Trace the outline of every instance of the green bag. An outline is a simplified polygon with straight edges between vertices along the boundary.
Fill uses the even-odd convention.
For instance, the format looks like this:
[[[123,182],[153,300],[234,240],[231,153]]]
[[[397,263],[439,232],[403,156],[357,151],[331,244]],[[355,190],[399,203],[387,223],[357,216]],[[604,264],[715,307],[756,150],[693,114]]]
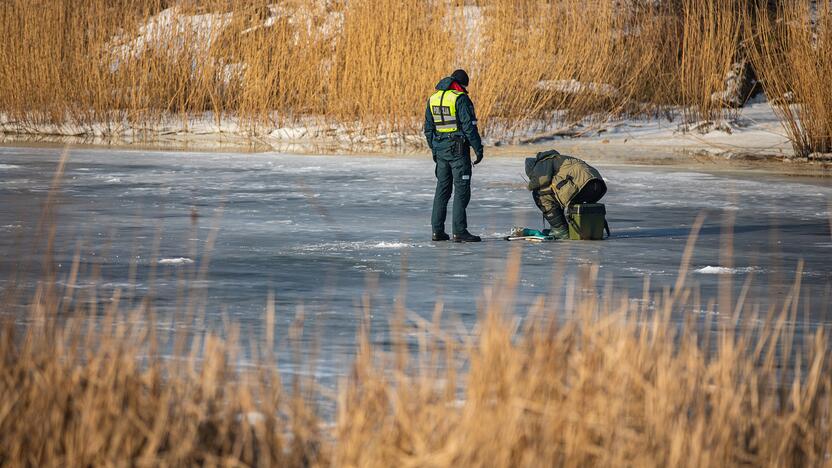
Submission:
[[[570,240],[603,240],[605,229],[608,237],[610,236],[610,230],[605,218],[605,204],[595,203],[580,204],[572,205],[565,212],[569,227],[569,236]]]

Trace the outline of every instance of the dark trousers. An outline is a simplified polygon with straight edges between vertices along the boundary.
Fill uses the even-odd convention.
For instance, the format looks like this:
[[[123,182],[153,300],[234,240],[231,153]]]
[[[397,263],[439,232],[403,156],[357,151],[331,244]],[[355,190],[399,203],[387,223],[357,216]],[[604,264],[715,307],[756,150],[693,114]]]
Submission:
[[[539,195],[533,191],[533,198],[538,206],[553,229],[567,228],[567,222],[562,207],[555,197],[551,194],[545,195]],[[604,196],[607,190],[605,183],[597,179],[593,179],[586,184],[575,196],[572,201],[572,204],[589,203],[596,203]]]
[[[431,222],[434,233],[443,232],[447,213],[447,205],[453,192],[454,197],[453,206],[453,234],[458,235],[467,231],[467,223],[466,208],[470,200],[470,187],[472,168],[470,157],[454,152],[456,154],[437,154],[435,173],[437,180]]]

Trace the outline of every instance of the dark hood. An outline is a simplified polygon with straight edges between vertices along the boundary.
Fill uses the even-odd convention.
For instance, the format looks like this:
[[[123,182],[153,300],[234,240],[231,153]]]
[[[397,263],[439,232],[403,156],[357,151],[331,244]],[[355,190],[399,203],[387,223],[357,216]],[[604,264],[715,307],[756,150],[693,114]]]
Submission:
[[[532,173],[537,162],[537,158],[535,157],[525,158],[525,173],[527,177],[531,178],[532,174]]]
[[[561,155],[555,150],[538,153],[535,157],[525,159],[525,172],[529,180],[527,188],[530,190],[539,190],[550,183],[555,173],[559,170],[561,162],[556,156]]]
[[[441,91],[446,91],[451,89],[451,85],[454,83],[454,79],[450,77],[446,77],[441,80],[436,84],[435,89]]]

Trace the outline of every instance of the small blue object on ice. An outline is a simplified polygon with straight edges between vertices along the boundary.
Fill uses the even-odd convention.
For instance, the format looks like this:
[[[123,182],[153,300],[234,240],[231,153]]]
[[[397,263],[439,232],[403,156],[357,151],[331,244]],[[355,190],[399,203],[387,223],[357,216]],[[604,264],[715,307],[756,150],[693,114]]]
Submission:
[[[549,235],[548,230],[544,230],[542,231],[534,229],[519,227],[514,227],[512,230],[510,235],[505,237],[505,240],[511,241],[520,240],[539,242],[555,241],[554,237]]]

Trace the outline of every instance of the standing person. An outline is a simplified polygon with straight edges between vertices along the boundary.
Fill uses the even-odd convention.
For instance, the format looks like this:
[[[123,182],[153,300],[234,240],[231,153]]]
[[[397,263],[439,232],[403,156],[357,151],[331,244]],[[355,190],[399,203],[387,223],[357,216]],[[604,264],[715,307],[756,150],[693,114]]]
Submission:
[[[472,102],[467,92],[469,78],[466,72],[460,69],[455,71],[448,77],[441,80],[435,87],[436,91],[429,99],[425,116],[424,132],[436,166],[435,171],[437,182],[432,213],[432,241],[445,241],[451,239],[445,231],[445,223],[448,202],[453,192],[453,242],[480,242],[481,238],[468,232],[466,210],[470,197],[470,186],[472,171],[470,152],[472,146],[476,155],[475,165],[483,160],[483,147],[477,127],[477,120]]]
[[[533,200],[551,226],[551,230],[547,234],[557,239],[569,239],[569,231],[564,209],[573,204],[588,203],[596,203],[606,194],[607,188],[599,171],[582,160],[571,156],[563,155],[555,150],[538,153],[534,158],[525,159],[525,172],[529,179],[527,189],[531,191]]]

